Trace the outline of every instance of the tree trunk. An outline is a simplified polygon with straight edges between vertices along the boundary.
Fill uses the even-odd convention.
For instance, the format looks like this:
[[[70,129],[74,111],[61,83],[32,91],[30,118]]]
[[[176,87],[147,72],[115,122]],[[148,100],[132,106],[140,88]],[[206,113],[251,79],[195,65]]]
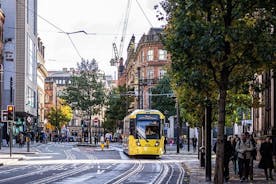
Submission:
[[[89,143],[92,144],[92,131],[91,133],[92,125],[92,116],[91,118],[92,114],[91,110],[89,110],[89,122],[88,126],[89,130],[88,132],[89,136]]]
[[[217,139],[216,154],[216,161],[215,174],[214,183],[217,184],[222,184],[224,181],[223,170],[224,172],[224,141],[223,143],[224,133],[225,116],[225,112],[226,100],[227,92],[226,87],[222,89],[220,89],[219,102],[219,113],[217,129],[218,129]]]

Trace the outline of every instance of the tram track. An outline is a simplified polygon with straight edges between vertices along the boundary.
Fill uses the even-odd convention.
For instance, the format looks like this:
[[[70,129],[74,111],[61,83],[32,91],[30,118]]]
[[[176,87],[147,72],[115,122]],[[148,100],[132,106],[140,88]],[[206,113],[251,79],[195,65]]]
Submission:
[[[175,171],[174,166],[173,168],[173,164],[168,164],[169,170],[169,171],[167,175],[169,175],[168,179],[166,179],[168,180],[164,182],[167,184],[172,183],[170,182],[172,179],[173,175]]]
[[[165,177],[166,177],[169,170],[168,166],[164,164],[160,161],[158,161],[161,167],[160,173],[159,173],[153,182],[155,184],[161,184]]]
[[[117,177],[113,179],[106,182],[105,184],[120,184],[124,181],[125,181],[130,177],[135,175],[139,173],[143,170],[144,166],[141,162],[142,161],[137,161],[130,169],[125,172],[121,174]]]
[[[79,173],[81,173],[92,168],[94,168],[94,164],[92,165],[83,164],[79,165],[73,164],[73,169],[68,168],[67,170],[57,174],[36,180],[29,183],[30,184],[42,184],[51,183],[65,178],[69,176],[75,175]],[[73,154],[71,150],[64,150],[64,154],[66,155],[66,159],[69,160],[73,160],[76,158],[74,154]],[[87,154],[85,155],[89,160],[93,160],[97,158],[96,157],[92,155]]]
[[[39,170],[32,172],[27,173],[15,176],[10,177],[3,179],[0,180],[0,183],[3,183],[8,182],[12,180],[15,180],[27,177],[38,174],[40,174],[47,171],[52,170],[57,170],[63,168],[64,164],[58,164],[60,165],[48,166],[50,167],[45,167],[41,170]]]
[[[183,167],[182,168],[181,164],[179,164],[178,167],[180,171],[179,178],[178,176],[177,183],[184,183],[185,175],[185,171]]]
[[[71,169],[54,175],[44,178],[30,182],[29,184],[44,184],[53,182],[64,178],[70,176],[80,173],[86,170],[88,170],[94,167],[92,166],[93,167],[86,165],[88,164],[83,164],[81,165],[77,168]]]

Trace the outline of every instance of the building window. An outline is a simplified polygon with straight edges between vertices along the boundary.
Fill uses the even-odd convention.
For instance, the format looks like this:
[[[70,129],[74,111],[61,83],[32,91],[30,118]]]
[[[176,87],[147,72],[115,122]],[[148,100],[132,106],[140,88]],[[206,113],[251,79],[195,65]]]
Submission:
[[[27,105],[33,108],[37,107],[36,106],[36,92],[29,87],[28,86],[27,95]]]
[[[166,60],[167,58],[167,51],[162,49],[160,49],[158,50],[159,60]]]
[[[153,79],[154,77],[154,73],[152,69],[149,69],[147,72],[147,79]]]
[[[167,70],[160,69],[159,74],[159,79],[162,79],[167,72],[165,71]]]
[[[147,61],[153,61],[153,50],[148,50],[147,55]]]
[[[145,62],[144,61],[144,53],[145,52],[141,51],[140,59],[141,57],[141,63]]]
[[[34,70],[36,54],[35,51],[35,47],[34,43],[30,37],[29,35],[28,44],[28,78],[32,81],[34,81]]]

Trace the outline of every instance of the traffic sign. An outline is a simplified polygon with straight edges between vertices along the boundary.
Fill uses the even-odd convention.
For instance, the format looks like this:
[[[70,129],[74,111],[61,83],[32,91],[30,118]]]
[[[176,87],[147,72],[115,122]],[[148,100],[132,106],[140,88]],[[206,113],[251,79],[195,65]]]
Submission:
[[[31,123],[32,119],[29,115],[27,118],[27,122],[30,123]]]

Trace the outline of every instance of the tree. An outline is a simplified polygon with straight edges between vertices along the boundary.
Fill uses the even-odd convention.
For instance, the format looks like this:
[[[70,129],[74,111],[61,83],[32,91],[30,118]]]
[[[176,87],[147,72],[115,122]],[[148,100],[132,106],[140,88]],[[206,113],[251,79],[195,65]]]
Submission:
[[[60,130],[62,126],[66,125],[72,118],[72,110],[70,106],[66,105],[60,105],[60,106],[56,108],[52,107],[48,115],[48,119],[52,126],[53,126],[57,129]]]
[[[164,76],[152,90],[152,95],[153,93],[152,100],[152,109],[156,109],[160,111],[168,117],[172,116],[176,114],[175,104],[175,100],[172,98],[173,92],[172,88],[171,87],[169,76]]]
[[[226,106],[227,92],[235,87],[238,88],[246,82],[254,80],[254,74],[261,72],[275,64],[275,27],[276,23],[275,8],[276,2],[272,0],[263,1],[257,0],[234,1],[228,0],[215,1],[207,0],[200,1],[192,0],[170,0],[163,1],[162,5],[167,14],[166,16],[168,23],[165,29],[164,38],[165,47],[170,52],[172,60],[172,71],[179,76],[179,82],[191,84],[190,75],[194,73],[205,73],[214,85],[213,91],[218,92],[218,125],[217,123],[218,130],[215,175],[215,183],[223,183],[223,169],[224,147],[223,141],[226,112]]]
[[[112,89],[112,90],[109,95],[109,98],[107,104],[107,109],[105,115],[105,117],[104,128],[108,130],[109,131],[114,131],[119,122],[123,121],[124,117],[128,114],[128,109],[131,101],[133,101],[134,96],[130,96],[133,94],[130,94],[125,86],[119,86],[116,88]]]
[[[93,61],[83,60],[77,64],[77,70],[75,74],[71,79],[71,83],[67,85],[67,87],[64,91],[62,97],[67,103],[73,105],[74,109],[81,110],[85,114],[86,114],[90,121],[88,126],[90,143],[92,144],[91,125],[91,115],[99,113],[105,103],[105,92],[104,85],[100,77],[105,77],[98,71],[98,65],[95,59],[91,60]]]

